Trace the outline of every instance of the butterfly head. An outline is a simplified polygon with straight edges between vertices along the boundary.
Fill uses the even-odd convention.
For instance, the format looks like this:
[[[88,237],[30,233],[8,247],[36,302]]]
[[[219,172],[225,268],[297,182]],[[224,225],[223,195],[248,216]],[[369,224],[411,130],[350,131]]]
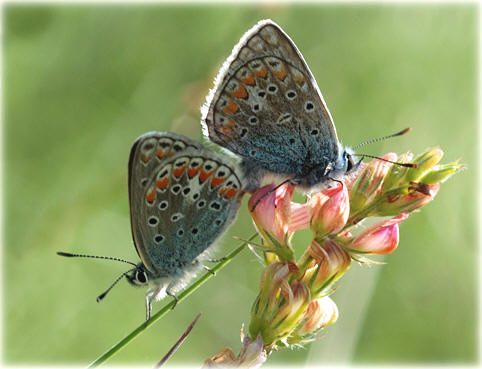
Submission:
[[[148,271],[142,263],[139,263],[136,267],[125,274],[126,278],[131,285],[138,286],[146,286],[149,282],[149,273]]]
[[[347,147],[342,151],[342,153],[338,161],[337,166],[335,166],[335,170],[337,170],[342,174],[349,174],[356,171],[361,163],[361,160],[355,162],[354,158],[354,154],[353,150]]]

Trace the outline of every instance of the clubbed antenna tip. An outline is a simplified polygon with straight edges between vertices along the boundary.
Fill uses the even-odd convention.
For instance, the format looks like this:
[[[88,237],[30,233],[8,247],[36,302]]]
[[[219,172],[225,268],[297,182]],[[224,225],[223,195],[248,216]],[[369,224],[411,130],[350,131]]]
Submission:
[[[99,295],[96,299],[96,300],[99,304],[101,301],[106,295],[108,291],[105,291],[105,292]]]
[[[62,252],[58,251],[60,252],[57,252],[57,255],[67,257],[75,257],[76,255],[70,253]]]
[[[396,134],[397,136],[406,134],[407,133],[412,130],[410,129],[412,128],[408,127],[407,128],[403,130],[397,134]]]

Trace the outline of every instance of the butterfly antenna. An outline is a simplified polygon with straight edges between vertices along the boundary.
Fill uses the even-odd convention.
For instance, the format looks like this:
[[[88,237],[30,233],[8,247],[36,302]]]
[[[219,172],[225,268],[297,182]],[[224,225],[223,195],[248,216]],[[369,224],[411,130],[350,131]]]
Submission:
[[[64,252],[57,252],[57,256],[58,255],[66,257],[74,257],[93,258],[111,260],[123,262],[134,266],[138,266],[136,264],[119,258],[114,257],[98,256],[93,255],[77,254],[70,253]]]
[[[121,274],[111,285],[106,291],[99,295],[96,299],[97,302],[101,302],[101,301],[114,286],[125,276],[129,273],[135,270],[137,268],[133,268]]]
[[[364,157],[372,158],[375,159],[386,162],[401,166],[409,168],[417,168],[418,166],[417,164],[413,163],[405,163],[397,162],[389,160],[375,156],[371,155],[363,154],[357,154],[355,153],[350,155],[354,156],[358,156],[363,158]]]
[[[363,142],[353,147],[352,149],[355,150],[360,147],[377,142],[385,140],[389,138],[400,136],[405,134],[409,132],[412,129],[409,127],[397,133],[382,137],[372,139],[365,142]]]

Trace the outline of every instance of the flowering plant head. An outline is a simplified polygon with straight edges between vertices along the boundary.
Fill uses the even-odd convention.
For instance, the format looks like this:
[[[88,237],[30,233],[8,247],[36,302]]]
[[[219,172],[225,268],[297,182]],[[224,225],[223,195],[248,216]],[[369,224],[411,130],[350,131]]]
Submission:
[[[438,165],[444,153],[438,148],[432,148],[415,158],[410,152],[400,156],[390,153],[361,166],[355,178],[347,182],[332,181],[326,189],[314,194],[303,204],[292,202],[293,188],[289,183],[279,186],[272,184],[261,188],[254,193],[249,202],[252,218],[263,241],[262,251],[275,257],[264,257],[267,266],[263,274],[258,297],[253,305],[249,330],[250,339],[255,340],[260,334],[268,351],[281,345],[297,345],[313,339],[322,329],[336,321],[339,312],[329,296],[334,290],[333,284],[346,272],[353,260],[364,263],[377,263],[364,257],[370,254],[384,255],[393,252],[398,246],[400,225],[410,213],[421,208],[433,199],[439,191],[441,183],[464,167],[456,162]],[[293,234],[300,229],[310,229],[313,235],[311,243],[306,247],[301,257],[296,260],[291,241]],[[369,217],[385,218],[354,234],[356,226]],[[413,163],[412,168],[390,162]]]

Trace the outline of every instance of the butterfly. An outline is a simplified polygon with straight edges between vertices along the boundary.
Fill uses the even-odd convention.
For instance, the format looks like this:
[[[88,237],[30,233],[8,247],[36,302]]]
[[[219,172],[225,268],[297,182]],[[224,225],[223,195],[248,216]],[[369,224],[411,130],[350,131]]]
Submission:
[[[207,258],[207,250],[234,220],[240,205],[244,178],[240,168],[221,155],[184,136],[168,132],[150,132],[141,136],[134,142],[130,154],[128,168],[128,186],[131,226],[133,241],[141,262],[137,264],[131,263],[135,267],[120,276],[107,291],[98,297],[98,302],[124,275],[133,286],[148,286],[146,297],[146,318],[150,318],[152,301],[161,299],[167,295],[174,296],[192,279],[202,266],[201,261]],[[93,257],[125,261],[117,258],[103,257],[64,253],[58,253],[63,256],[74,256]]]
[[[245,33],[224,64],[215,80],[215,86],[208,95],[206,103],[202,108],[202,122],[204,134],[212,141],[242,158],[241,164],[247,180],[245,191],[251,192],[260,186],[263,179],[268,175],[274,175],[305,191],[321,189],[330,180],[337,180],[357,169],[359,163],[354,162],[351,150],[342,146],[339,142],[333,120],[315,80],[303,57],[292,40],[277,24],[270,20],[263,20]]]

